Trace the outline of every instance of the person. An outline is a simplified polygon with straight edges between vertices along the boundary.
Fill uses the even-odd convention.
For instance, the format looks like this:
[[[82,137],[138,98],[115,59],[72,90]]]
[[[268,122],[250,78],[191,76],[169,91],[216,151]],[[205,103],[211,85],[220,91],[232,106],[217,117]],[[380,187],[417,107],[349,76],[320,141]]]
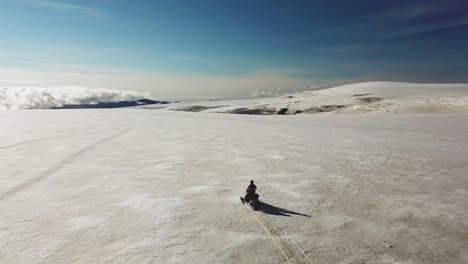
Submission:
[[[257,189],[256,185],[255,185],[253,180],[251,180],[250,183],[251,184],[247,187],[246,192],[245,200],[248,202],[253,199],[258,199],[258,195],[256,193],[256,189]]]

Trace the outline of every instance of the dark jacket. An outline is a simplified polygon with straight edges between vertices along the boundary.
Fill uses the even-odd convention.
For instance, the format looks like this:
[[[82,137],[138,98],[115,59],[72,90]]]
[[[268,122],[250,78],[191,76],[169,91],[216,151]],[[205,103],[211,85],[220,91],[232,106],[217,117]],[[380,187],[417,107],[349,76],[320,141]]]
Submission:
[[[249,185],[246,190],[247,193],[255,193],[257,188],[256,185],[252,183],[252,184]]]

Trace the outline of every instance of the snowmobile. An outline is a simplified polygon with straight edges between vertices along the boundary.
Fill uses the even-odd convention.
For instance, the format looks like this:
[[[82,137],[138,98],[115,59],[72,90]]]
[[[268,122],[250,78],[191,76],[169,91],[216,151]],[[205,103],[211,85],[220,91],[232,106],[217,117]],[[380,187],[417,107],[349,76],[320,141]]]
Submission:
[[[259,199],[259,195],[255,193],[251,195],[250,194],[246,194],[243,198],[242,195],[240,198],[242,203],[244,204],[246,203],[250,205],[254,210],[258,210],[260,207],[261,203]],[[254,197],[251,197],[252,196]]]

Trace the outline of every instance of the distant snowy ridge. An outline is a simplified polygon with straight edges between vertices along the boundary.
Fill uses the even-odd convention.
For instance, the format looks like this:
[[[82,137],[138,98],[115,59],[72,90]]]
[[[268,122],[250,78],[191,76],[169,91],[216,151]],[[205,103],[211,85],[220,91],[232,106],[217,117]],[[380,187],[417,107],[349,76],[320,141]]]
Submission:
[[[0,87],[0,110],[34,109],[42,109],[59,108],[65,105],[77,105],[96,104],[104,102],[134,101],[145,98],[145,95],[132,91],[122,91],[106,89],[93,89],[85,87],[71,86],[66,87],[52,88],[28,87]]]
[[[468,84],[426,84],[391,82],[368,82],[345,85],[326,89],[302,92],[271,98],[260,98],[244,100],[208,102],[200,102],[196,105],[190,104],[174,104],[168,109],[179,111],[228,113],[237,114],[270,115],[275,114],[285,115],[324,113],[328,112],[353,114],[362,113],[387,113],[391,114],[402,113],[452,112],[468,112]]]

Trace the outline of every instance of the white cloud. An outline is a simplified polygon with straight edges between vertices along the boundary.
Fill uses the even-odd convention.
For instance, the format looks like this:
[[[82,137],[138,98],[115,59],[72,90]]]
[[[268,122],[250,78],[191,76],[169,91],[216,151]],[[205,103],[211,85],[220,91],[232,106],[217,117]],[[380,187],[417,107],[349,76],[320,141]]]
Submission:
[[[408,36],[436,31],[439,30],[448,29],[466,25],[468,25],[468,18],[463,19],[455,21],[450,21],[445,23],[435,24],[430,24],[418,25],[402,29],[403,30],[393,32],[388,35],[389,38],[392,38]]]
[[[214,62],[208,59],[192,55],[191,55],[176,54],[168,56],[172,59],[178,61],[183,61],[194,62],[198,63],[211,64],[211,65],[215,64]]]
[[[71,87],[51,88],[29,87],[0,87],[0,110],[33,109],[47,109],[53,107],[59,107],[65,104],[95,104],[99,102],[106,102],[131,101],[140,99],[146,97],[140,93],[129,91],[120,91],[105,89],[91,89],[84,87]]]
[[[98,71],[86,70],[85,66],[76,66],[75,70],[82,68],[78,71],[42,71],[4,69],[0,68],[0,86],[25,85],[20,82],[28,79],[27,86],[48,87],[62,87],[71,85],[97,88],[101,87],[120,90],[132,90],[144,93],[150,93],[153,99],[170,100],[193,99],[211,97],[223,98],[230,97],[247,97],[253,94],[265,94],[270,91],[276,93],[280,91],[284,92],[306,90],[313,86],[322,86],[325,82],[331,85],[352,82],[341,80],[321,80],[315,81],[292,77],[287,74],[298,72],[291,69],[275,70],[264,70],[236,76],[192,74],[173,74],[142,72],[135,72],[122,70],[116,71]]]
[[[0,51],[0,58],[6,58],[15,57],[15,54],[14,54],[10,52],[4,51]]]
[[[396,21],[407,20],[416,18],[432,14],[444,12],[454,9],[452,6],[443,5],[442,3],[431,3],[429,4],[412,5],[404,6],[398,6],[398,7],[376,15],[376,19],[381,20],[392,21]]]
[[[328,31],[338,35],[362,35],[366,37],[372,37],[378,39],[385,40],[425,33],[468,25],[468,16],[451,15],[449,14],[458,8],[456,4],[443,1],[428,3],[423,1],[419,4],[410,3],[396,6],[375,14],[364,17],[362,21],[345,25],[340,27],[328,29]],[[367,48],[371,44],[367,44],[362,46]]]
[[[425,33],[462,26],[468,24],[468,17],[455,17],[449,18],[444,21],[432,20],[425,21],[424,23],[418,22],[417,19],[425,16],[450,12],[456,8],[455,6],[442,2],[437,3],[425,3],[417,5],[411,4],[413,5],[400,6],[376,15],[374,18],[377,21],[392,25],[392,29],[387,31],[385,38],[393,38],[402,37]],[[408,21],[416,20],[412,22]]]
[[[106,17],[107,15],[100,10],[99,9],[86,6],[82,5],[68,3],[59,1],[45,0],[21,0],[21,2],[25,2],[44,7],[50,9],[63,12],[73,12],[95,17]]]

